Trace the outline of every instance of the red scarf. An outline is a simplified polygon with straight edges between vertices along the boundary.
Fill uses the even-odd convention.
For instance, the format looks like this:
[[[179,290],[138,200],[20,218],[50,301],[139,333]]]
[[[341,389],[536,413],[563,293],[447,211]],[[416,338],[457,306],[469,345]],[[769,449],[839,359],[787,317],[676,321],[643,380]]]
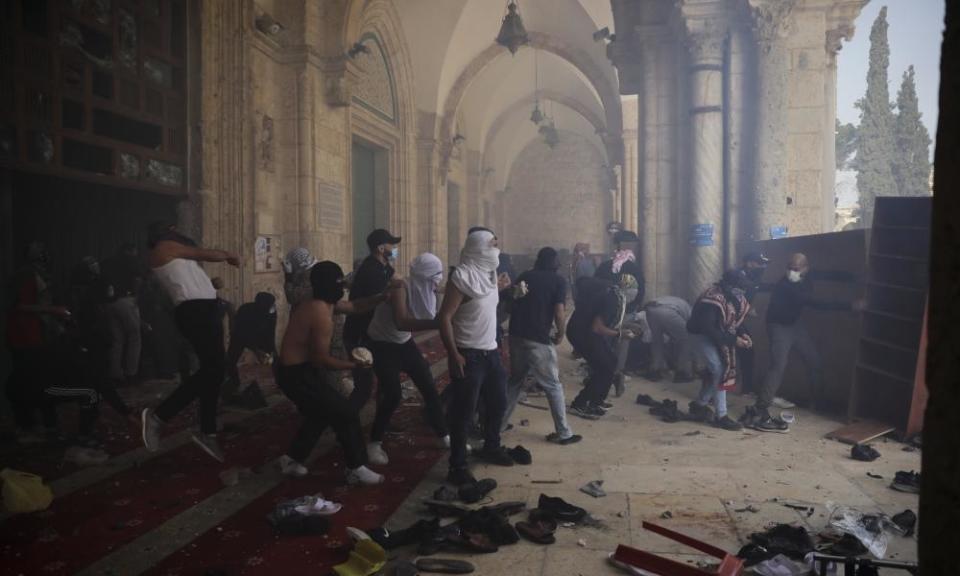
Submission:
[[[724,331],[730,334],[735,334],[749,312],[750,306],[744,295],[738,296],[736,302],[730,300],[719,285],[713,285],[701,296],[700,301],[706,304],[718,307],[721,311]],[[733,390],[736,386],[736,378],[737,374],[735,346],[720,346],[720,354],[725,368],[720,383],[719,389],[725,391]]]

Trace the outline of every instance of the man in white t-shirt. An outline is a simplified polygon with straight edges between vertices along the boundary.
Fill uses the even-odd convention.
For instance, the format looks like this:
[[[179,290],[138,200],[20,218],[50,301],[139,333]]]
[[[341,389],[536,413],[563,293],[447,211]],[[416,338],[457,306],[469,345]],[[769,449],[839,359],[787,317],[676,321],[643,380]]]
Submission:
[[[196,399],[200,401],[200,432],[193,435],[194,442],[217,461],[224,462],[224,454],[217,440],[217,405],[220,387],[225,374],[225,359],[223,328],[216,291],[210,279],[200,266],[198,262],[225,262],[233,266],[239,266],[239,258],[231,252],[199,248],[194,241],[178,232],[172,224],[153,223],[149,232],[149,265],[154,276],[175,305],[174,314],[179,332],[191,343],[201,366],[155,409],[147,408],[142,413],[142,432],[144,444],[149,452],[159,449],[161,427]]]
[[[499,300],[497,271],[500,253],[495,235],[488,230],[480,229],[469,234],[461,254],[460,264],[452,272],[439,313],[441,337],[447,351],[451,377],[451,399],[448,411],[448,423],[451,445],[450,468],[447,480],[456,485],[468,484],[475,481],[467,466],[467,430],[481,396],[485,404],[484,445],[478,456],[490,463],[506,466],[513,465],[513,459],[500,445],[500,432],[506,404],[506,373],[502,365],[497,343],[497,307]]]

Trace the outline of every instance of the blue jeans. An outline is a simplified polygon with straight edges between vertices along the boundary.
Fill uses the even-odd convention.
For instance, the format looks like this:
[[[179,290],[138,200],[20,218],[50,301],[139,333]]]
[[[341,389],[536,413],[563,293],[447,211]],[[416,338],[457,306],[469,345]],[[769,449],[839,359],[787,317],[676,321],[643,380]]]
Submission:
[[[499,350],[481,351],[483,350],[460,350],[466,361],[463,378],[452,378],[450,383],[451,397],[447,415],[451,442],[451,452],[449,461],[451,469],[462,469],[467,467],[467,432],[477,408],[478,401],[482,398],[484,403],[484,450],[496,450],[500,448],[500,434],[506,403],[506,374],[500,358]]]
[[[726,391],[719,389],[724,371],[723,362],[717,347],[708,337],[701,335],[692,335],[691,340],[692,348],[704,368],[704,376],[701,390],[697,399],[697,403],[707,406],[714,403],[717,416],[722,417],[727,414]]]
[[[508,423],[517,404],[523,382],[527,374],[532,371],[537,383],[546,395],[554,422],[556,432],[560,439],[570,438],[573,434],[567,423],[565,402],[563,386],[559,380],[558,364],[556,350],[553,346],[517,337],[511,336],[509,340],[511,372],[507,390],[507,403],[503,421],[504,426]]]

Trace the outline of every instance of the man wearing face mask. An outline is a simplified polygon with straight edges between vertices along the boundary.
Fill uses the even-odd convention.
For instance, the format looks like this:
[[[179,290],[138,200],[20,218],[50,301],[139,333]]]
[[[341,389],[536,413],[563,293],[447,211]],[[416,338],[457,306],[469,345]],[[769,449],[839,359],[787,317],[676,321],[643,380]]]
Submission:
[[[267,292],[261,292],[255,295],[254,302],[244,304],[238,309],[232,326],[226,360],[227,372],[227,383],[222,395],[225,401],[236,403],[241,402],[241,393],[243,389],[237,364],[244,350],[248,349],[261,356],[273,357],[276,353],[275,337],[277,320],[276,297]]]
[[[489,463],[506,466],[513,466],[513,460],[501,445],[500,434],[506,403],[506,373],[502,365],[497,343],[497,307],[499,299],[497,276],[499,253],[496,236],[488,230],[478,230],[469,234],[461,254],[460,263],[453,272],[445,292],[439,315],[441,336],[448,355],[451,377],[451,398],[448,415],[451,443],[450,467],[447,480],[454,485],[472,484],[475,480],[467,467],[467,432],[480,398],[484,400],[484,448],[478,455]]]
[[[726,392],[736,386],[737,365],[735,349],[752,347],[752,341],[743,329],[742,324],[751,308],[745,296],[750,283],[742,270],[731,270],[726,272],[720,282],[710,287],[695,303],[687,327],[695,354],[705,368],[702,374],[702,386],[698,398],[689,404],[690,415],[695,419],[729,431],[741,430],[743,426],[727,415]]]
[[[786,275],[774,286],[766,318],[770,343],[771,364],[759,390],[757,403],[745,417],[755,429],[768,432],[789,432],[789,427],[779,418],[770,417],[769,410],[781,385],[791,351],[796,347],[810,373],[810,389],[814,398],[818,397],[823,381],[823,365],[814,340],[800,320],[803,310],[807,307],[820,310],[859,311],[863,309],[863,301],[849,302],[828,302],[813,298],[814,281],[819,280],[850,282],[855,279],[851,274],[840,272],[811,272],[807,257],[801,253],[794,253],[790,258]]]
[[[349,300],[353,301],[371,297],[384,292],[387,288],[395,273],[393,265],[398,255],[401,238],[384,229],[376,229],[368,235],[366,242],[370,253],[363,261],[354,274],[349,287]],[[348,354],[355,348],[364,344],[367,339],[367,330],[373,318],[373,310],[367,313],[347,317],[343,331],[343,340],[345,349]],[[358,409],[366,403],[372,393],[373,381],[373,373],[367,370],[353,372],[354,390],[351,396],[351,401]]]

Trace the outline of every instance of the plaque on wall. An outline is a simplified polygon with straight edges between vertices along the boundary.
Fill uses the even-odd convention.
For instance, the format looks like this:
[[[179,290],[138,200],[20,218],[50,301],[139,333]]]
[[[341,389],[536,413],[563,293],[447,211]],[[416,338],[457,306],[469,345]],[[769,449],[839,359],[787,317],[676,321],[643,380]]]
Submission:
[[[341,184],[321,181],[319,184],[319,225],[322,230],[327,231],[343,231],[344,210],[343,206],[344,198],[344,186]]]
[[[256,240],[255,247],[255,273],[263,273],[276,272],[281,270],[281,254],[280,237],[275,235],[259,235]]]

